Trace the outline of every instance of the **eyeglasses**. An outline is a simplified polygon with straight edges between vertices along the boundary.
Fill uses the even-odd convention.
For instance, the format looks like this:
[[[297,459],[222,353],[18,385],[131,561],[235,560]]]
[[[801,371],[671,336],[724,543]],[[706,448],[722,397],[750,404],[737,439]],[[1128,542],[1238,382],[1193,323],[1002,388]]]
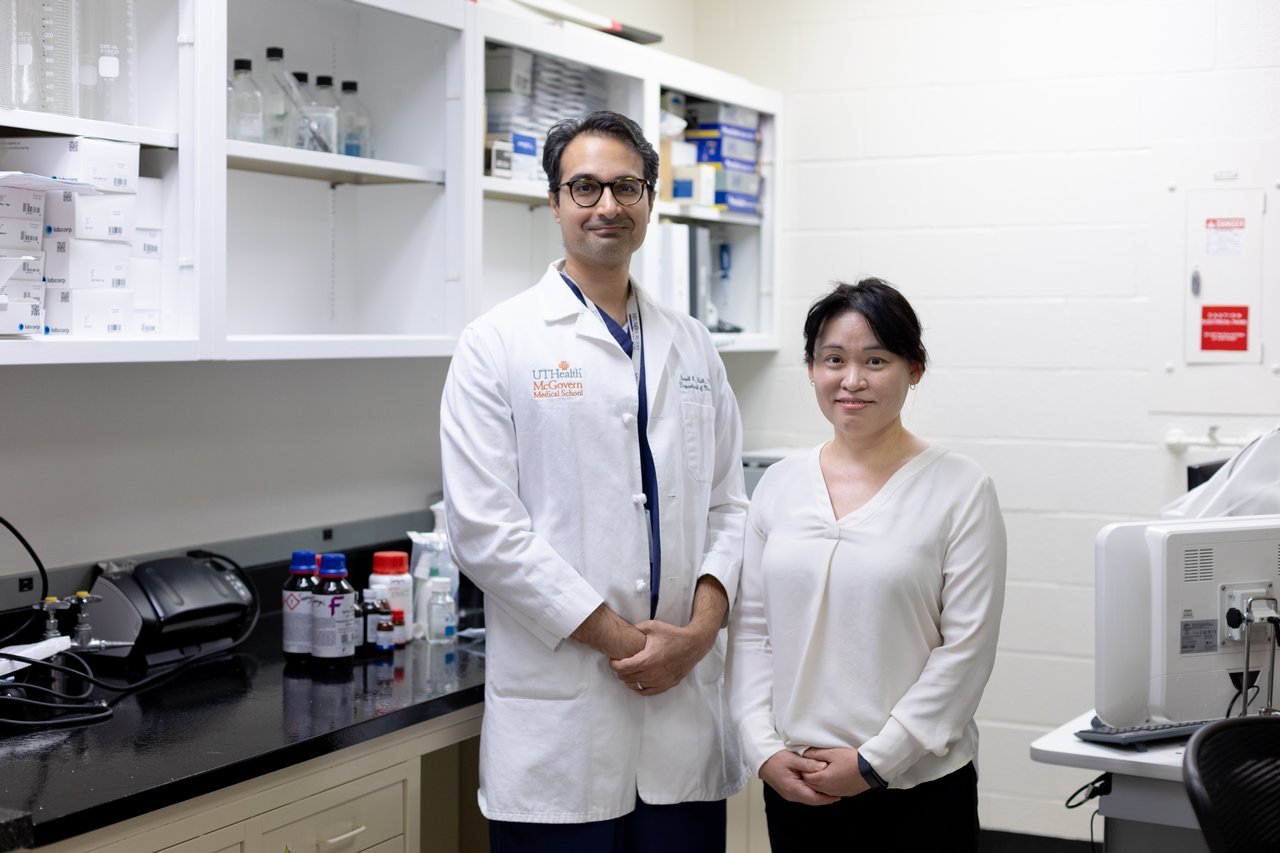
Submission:
[[[561,184],[560,187],[568,187],[572,201],[579,206],[588,207],[595,205],[601,199],[605,187],[609,188],[616,202],[621,205],[635,205],[644,195],[647,186],[644,181],[635,177],[626,177],[608,182],[603,182],[590,178],[580,178]]]

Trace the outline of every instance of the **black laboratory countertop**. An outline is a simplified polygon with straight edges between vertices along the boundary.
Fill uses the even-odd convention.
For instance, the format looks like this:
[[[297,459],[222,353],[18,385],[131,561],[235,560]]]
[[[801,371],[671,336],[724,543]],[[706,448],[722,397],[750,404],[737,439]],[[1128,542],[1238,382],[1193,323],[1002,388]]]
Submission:
[[[0,851],[39,846],[88,832],[476,705],[483,701],[483,643],[433,646],[418,640],[398,651],[392,665],[359,658],[347,674],[332,676],[285,664],[280,648],[280,614],[264,613],[250,638],[228,656],[193,665],[170,681],[121,700],[110,721],[69,729],[51,729],[0,735]]]

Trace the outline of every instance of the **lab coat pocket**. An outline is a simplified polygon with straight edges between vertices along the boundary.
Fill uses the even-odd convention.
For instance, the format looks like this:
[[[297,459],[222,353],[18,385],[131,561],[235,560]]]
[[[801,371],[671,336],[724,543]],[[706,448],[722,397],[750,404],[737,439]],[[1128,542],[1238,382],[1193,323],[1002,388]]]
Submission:
[[[540,642],[531,640],[522,644],[519,649],[504,649],[502,654],[489,654],[486,659],[486,678],[497,696],[537,699],[568,699],[582,694],[586,688],[587,660],[588,648],[572,641],[563,643],[554,652]]]
[[[684,448],[689,475],[697,483],[709,483],[713,474],[715,453],[714,438],[715,411],[714,407],[683,400],[682,405],[683,433]]]
[[[695,666],[695,671],[700,681],[705,684],[715,683],[721,679],[724,671],[726,642],[725,631],[721,630],[718,634],[713,646],[703,658]]]

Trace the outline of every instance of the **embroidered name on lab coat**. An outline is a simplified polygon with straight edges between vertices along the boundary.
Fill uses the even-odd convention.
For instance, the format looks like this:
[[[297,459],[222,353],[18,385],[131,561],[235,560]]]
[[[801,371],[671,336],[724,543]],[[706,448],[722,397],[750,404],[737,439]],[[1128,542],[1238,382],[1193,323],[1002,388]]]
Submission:
[[[711,387],[705,377],[685,373],[681,372],[679,376],[679,386],[681,390],[686,392],[711,393]]]
[[[561,361],[555,368],[532,368],[532,394],[534,399],[547,399],[580,398],[584,396],[583,370],[579,367],[571,367],[567,361]]]

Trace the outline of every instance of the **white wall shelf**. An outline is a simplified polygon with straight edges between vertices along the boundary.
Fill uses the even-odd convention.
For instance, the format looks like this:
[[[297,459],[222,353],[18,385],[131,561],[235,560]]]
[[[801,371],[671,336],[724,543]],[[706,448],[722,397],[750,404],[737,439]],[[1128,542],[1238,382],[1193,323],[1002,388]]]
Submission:
[[[445,183],[444,169],[432,169],[418,165],[289,148],[252,142],[227,140],[227,166],[233,169],[313,179],[335,184],[342,183],[366,184],[379,183]]]
[[[456,336],[408,335],[231,335],[220,347],[220,357],[226,360],[244,360],[248,361],[284,359],[303,360],[346,358],[385,358],[450,356],[456,344]]]
[[[760,216],[724,210],[719,208],[666,201],[658,201],[655,205],[655,214],[662,218],[696,222],[736,224],[759,227],[764,223]]]
[[[485,199],[520,202],[524,203],[545,205],[549,204],[546,184],[542,182],[486,176],[481,179]]]
[[[195,340],[74,338],[31,337],[0,338],[0,364],[72,364],[106,362],[118,363],[171,362],[198,360],[200,353],[200,342]]]
[[[178,144],[178,133],[174,130],[120,124],[53,114],[13,109],[0,109],[0,125],[5,129],[18,129],[49,134],[72,136],[86,136],[140,144],[146,146],[165,148],[176,148]]]
[[[465,324],[485,309],[532,284],[563,250],[543,183],[483,176],[485,112],[484,53],[487,44],[502,44],[577,62],[598,73],[607,106],[635,118],[656,145],[662,92],[669,88],[752,108],[769,117],[764,148],[773,167],[781,96],[725,73],[579,26],[453,0],[138,0],[138,127],[20,110],[0,110],[0,132],[93,136],[143,145],[141,173],[164,181],[166,276],[176,295],[164,312],[160,339],[0,339],[0,364],[233,360],[449,357]],[[258,72],[267,45],[284,47],[286,68],[359,81],[360,95],[373,116],[376,158],[357,158],[226,139],[226,82],[232,58],[249,57]],[[724,353],[774,350],[773,242],[776,229],[776,193],[772,193],[759,217],[662,203],[654,220],[707,224],[715,241],[733,244],[734,273],[724,317],[746,331],[714,338]],[[634,259],[633,273],[649,290],[659,283],[658,240],[650,239]]]

